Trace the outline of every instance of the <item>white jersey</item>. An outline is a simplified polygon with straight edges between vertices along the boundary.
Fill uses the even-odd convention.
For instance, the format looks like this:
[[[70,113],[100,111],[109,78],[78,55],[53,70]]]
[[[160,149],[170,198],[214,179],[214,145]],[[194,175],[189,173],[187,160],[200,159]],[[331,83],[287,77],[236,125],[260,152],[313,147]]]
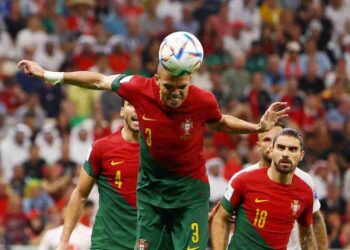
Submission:
[[[313,213],[317,212],[320,208],[321,207],[315,187],[315,186],[310,175],[304,171],[298,168],[296,168],[295,174],[307,183],[313,191],[314,195],[313,209]],[[298,225],[297,221],[295,221],[290,237],[287,247],[288,250],[299,250],[301,249],[299,239],[299,232]],[[234,177],[244,172],[247,172],[261,168],[260,167],[259,162],[238,172],[234,175]]]
[[[90,249],[91,241],[91,236],[92,230],[90,227],[86,227],[85,225],[78,223],[76,227],[74,229],[71,235],[69,243],[69,249],[72,250],[88,250]],[[41,240],[39,245],[38,250],[54,250],[58,247],[63,229],[63,225],[60,226],[49,230],[45,232]]]

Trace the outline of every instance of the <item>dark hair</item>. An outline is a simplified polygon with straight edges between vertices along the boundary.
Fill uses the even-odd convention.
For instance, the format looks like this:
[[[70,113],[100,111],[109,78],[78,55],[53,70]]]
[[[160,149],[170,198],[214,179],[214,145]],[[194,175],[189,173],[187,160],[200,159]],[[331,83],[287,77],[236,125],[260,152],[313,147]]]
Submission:
[[[282,127],[280,128],[285,129],[287,127],[286,122],[286,120],[280,119],[275,123],[275,125],[273,126],[278,127]]]
[[[273,141],[272,147],[274,147],[276,140],[281,136],[286,136],[293,137],[299,140],[300,146],[302,152],[304,149],[304,141],[303,143],[302,135],[298,130],[290,128],[284,128],[281,132],[276,135]]]

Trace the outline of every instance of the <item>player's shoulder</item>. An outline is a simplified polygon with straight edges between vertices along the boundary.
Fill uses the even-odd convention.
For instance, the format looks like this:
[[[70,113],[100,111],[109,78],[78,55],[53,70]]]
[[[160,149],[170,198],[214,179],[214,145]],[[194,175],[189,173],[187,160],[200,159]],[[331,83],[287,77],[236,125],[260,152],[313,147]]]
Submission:
[[[101,138],[97,140],[93,143],[92,147],[95,148],[105,147],[109,145],[119,144],[122,138],[121,134],[121,130],[118,131],[111,134]]]
[[[294,174],[304,183],[312,189],[314,189],[314,183],[311,176],[306,172],[297,167]]]
[[[253,165],[243,169],[236,173],[232,176],[229,182],[230,183],[233,181],[244,181],[248,179],[251,180],[256,177],[260,176],[262,174],[266,173],[266,169],[265,168],[261,168],[259,167],[259,163]]]
[[[122,84],[126,83],[130,83],[138,85],[144,85],[151,84],[154,82],[154,78],[151,78],[139,75],[131,75],[121,74],[117,76],[114,81],[120,82]]]
[[[211,102],[215,101],[216,103],[216,99],[212,92],[208,91],[209,90],[202,89],[198,87],[193,84],[191,84],[190,87],[191,94],[193,98],[194,99],[206,102]]]

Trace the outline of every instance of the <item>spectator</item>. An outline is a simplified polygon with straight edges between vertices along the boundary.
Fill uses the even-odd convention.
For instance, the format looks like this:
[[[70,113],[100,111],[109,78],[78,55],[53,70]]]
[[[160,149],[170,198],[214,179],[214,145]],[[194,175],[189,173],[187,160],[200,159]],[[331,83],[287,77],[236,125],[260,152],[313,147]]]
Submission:
[[[37,179],[42,179],[43,175],[43,169],[46,164],[45,160],[40,156],[40,151],[39,147],[35,144],[32,144],[30,148],[29,157],[29,159],[23,163],[25,174],[27,177]]]
[[[47,40],[47,35],[44,31],[39,19],[37,16],[33,16],[28,19],[26,28],[21,30],[18,34],[16,41],[16,45],[19,57],[22,58],[27,56],[26,52],[27,53],[34,53],[39,47],[44,46],[44,45]]]
[[[0,147],[1,161],[1,165],[4,175],[7,180],[11,180],[13,169],[16,165],[21,164],[27,160],[29,156],[30,140],[29,142],[30,134],[30,130],[26,125],[22,124],[17,124],[14,130],[10,132],[6,138],[1,142]]]
[[[33,59],[42,65],[45,65],[46,68],[51,71],[59,71],[64,60],[64,55],[60,48],[59,48],[56,37],[50,36],[52,37],[47,37],[45,42],[39,46],[37,48],[35,52],[34,57]]]
[[[62,140],[60,137],[58,132],[55,128],[53,124],[45,124],[42,128],[38,134],[34,143],[38,146],[40,154],[40,157],[44,159],[47,164],[53,164],[59,160],[61,158],[62,152],[61,153]]]
[[[231,24],[232,30],[229,35],[225,35],[223,38],[224,46],[225,50],[230,53],[233,58],[235,58],[239,56],[243,56],[245,55],[248,50],[249,52],[251,40],[243,33],[242,32],[244,23],[237,21]]]
[[[10,185],[12,189],[18,196],[23,197],[26,186],[28,181],[25,175],[25,173],[24,169],[22,165],[16,165],[13,169],[13,176],[10,182]]]
[[[327,193],[328,193],[326,197],[320,200],[321,204],[321,210],[325,213],[327,213],[331,211],[338,211],[342,217],[345,213],[346,202],[345,201],[343,197],[342,199],[341,193],[339,188],[336,184],[332,183],[329,183],[327,189]]]
[[[184,5],[183,8],[183,15],[182,20],[175,22],[175,29],[181,31],[186,31],[191,33],[197,36],[200,26],[198,21],[194,19],[193,15],[193,11],[191,7],[188,5]]]
[[[309,68],[307,67],[311,61],[314,61],[317,66],[317,72],[316,74],[318,78],[325,76],[331,69],[332,65],[330,60],[328,56],[325,52],[317,50],[317,45],[315,40],[311,39],[310,39],[305,42],[304,48],[304,52],[300,57],[300,62],[302,69],[304,75],[308,73],[304,70],[306,70]]]
[[[243,34],[248,37],[252,40],[257,40],[260,38],[261,30],[260,31],[261,25],[261,19],[258,7],[255,0],[246,0],[242,1],[238,0],[229,1],[229,18],[231,22],[239,21],[243,23]]]
[[[158,31],[163,30],[163,24],[162,19],[158,16],[156,11],[158,3],[158,1],[156,0],[150,0],[145,3],[145,7],[144,12],[140,17],[139,23],[140,25],[140,30],[146,35],[150,38],[155,36]]]
[[[77,165],[74,161],[73,162],[69,156],[69,143],[65,142],[66,143],[63,143],[61,151],[62,151],[62,155],[60,159],[58,160],[57,164],[63,167],[63,174],[69,176],[74,176],[78,166]]]
[[[302,76],[299,80],[299,89],[303,91],[307,94],[320,94],[325,88],[324,82],[321,78],[317,76],[317,72],[318,66],[317,62],[313,60],[309,60],[311,61],[308,61],[306,74]]]
[[[233,63],[233,67],[230,67],[222,73],[221,82],[223,86],[227,89],[226,96],[229,100],[239,101],[242,98],[246,97],[248,93],[250,86],[250,76],[249,72],[245,68],[246,60],[245,56],[239,56],[234,59]]]
[[[16,1],[11,1],[9,15],[8,15],[4,18],[4,22],[6,26],[6,29],[9,33],[13,41],[16,41],[18,33],[25,27],[25,20],[23,19],[20,7],[20,1],[18,0],[14,0]]]
[[[54,201],[53,200],[47,192],[43,189],[42,182],[38,180],[34,179],[31,179],[28,183],[26,188],[25,190],[23,204],[23,212],[28,213],[35,211],[39,212],[41,214],[46,218],[50,215],[49,214],[55,211]]]
[[[302,73],[301,65],[299,61],[299,56],[300,46],[298,42],[294,41],[287,43],[287,50],[281,65],[281,70],[284,78],[288,78],[292,77],[297,79],[301,77]]]
[[[92,125],[87,122],[85,122],[73,128],[70,137],[69,141],[70,149],[70,159],[71,159],[78,164],[84,164],[85,160],[86,160],[86,156],[91,146],[91,144],[93,140],[92,129]]]
[[[123,8],[123,4],[122,3],[118,1],[114,1],[114,3],[111,11],[107,14],[102,14],[100,17],[106,31],[112,34],[117,35],[125,36],[127,33],[126,24],[127,20],[124,16]]]
[[[212,205],[214,205],[219,201],[221,200],[224,194],[223,191],[227,185],[227,181],[223,178],[222,174],[223,174],[224,163],[221,158],[213,158],[206,161],[206,166],[208,174],[210,186],[211,186],[210,193],[210,198],[209,200]]]
[[[266,71],[265,70],[267,66],[267,58],[262,48],[260,41],[253,41],[251,45],[251,48],[249,52],[248,53],[248,57],[246,65],[246,69],[251,73],[260,72]]]
[[[263,23],[274,26],[277,25],[280,20],[281,10],[278,5],[276,0],[264,0],[263,3],[260,8],[260,12],[261,18]]]
[[[23,211],[22,210],[22,199],[17,195],[12,195],[10,197],[5,217],[6,233],[6,237],[9,244],[14,245],[28,244],[29,240],[28,236],[25,233],[24,229],[27,225],[28,221]]]

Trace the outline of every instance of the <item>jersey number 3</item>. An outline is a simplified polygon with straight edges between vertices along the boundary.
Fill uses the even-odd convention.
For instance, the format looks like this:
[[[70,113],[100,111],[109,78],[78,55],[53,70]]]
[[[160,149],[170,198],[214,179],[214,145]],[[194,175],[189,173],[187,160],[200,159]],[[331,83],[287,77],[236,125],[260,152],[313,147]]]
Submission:
[[[152,146],[152,142],[151,135],[152,137],[152,132],[150,128],[146,128],[145,130],[146,138],[146,143],[148,147],[151,147]]]

